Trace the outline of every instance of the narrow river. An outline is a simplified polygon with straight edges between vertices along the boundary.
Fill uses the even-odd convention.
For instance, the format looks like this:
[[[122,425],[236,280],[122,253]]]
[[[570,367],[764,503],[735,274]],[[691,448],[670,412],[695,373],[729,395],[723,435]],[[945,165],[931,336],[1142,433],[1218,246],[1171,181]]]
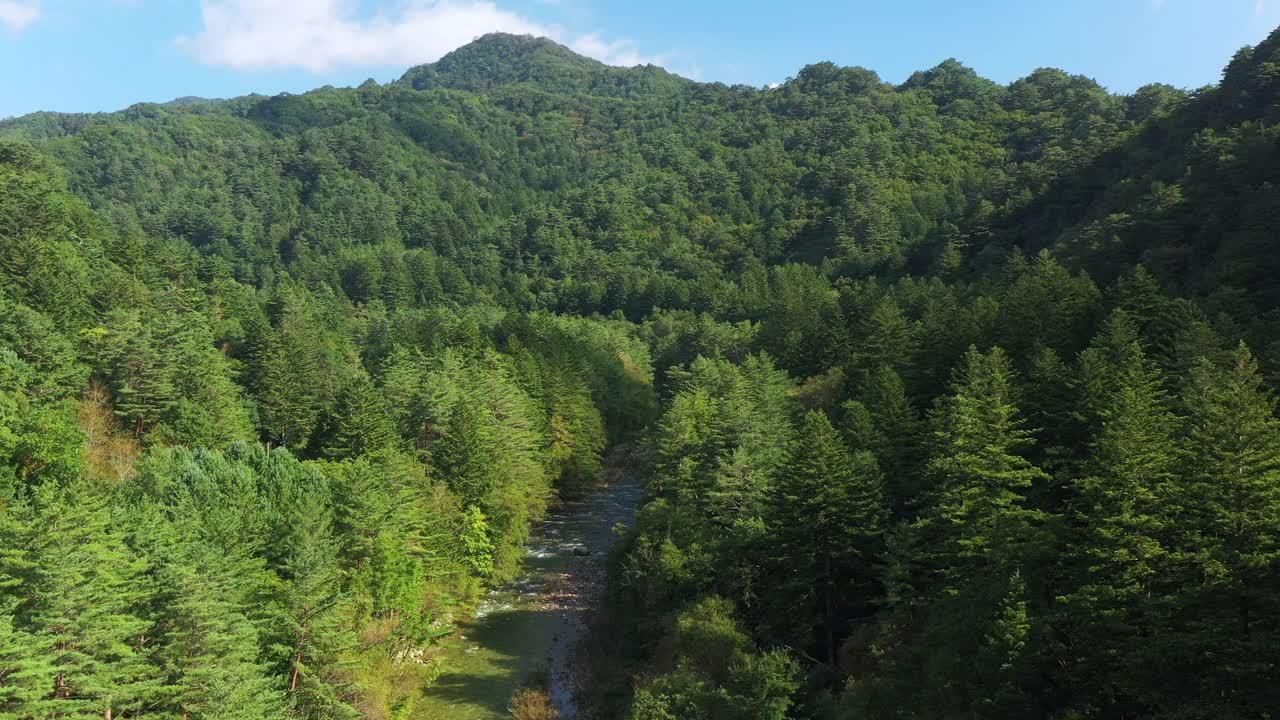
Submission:
[[[611,482],[581,499],[560,505],[532,530],[522,577],[489,593],[477,610],[476,619],[460,628],[461,639],[451,647],[444,661],[446,669],[415,708],[415,720],[486,720],[510,717],[508,706],[512,693],[542,670],[548,675],[551,697],[566,719],[574,716],[572,655],[574,646],[585,630],[586,614],[594,608],[604,586],[606,556],[617,538],[612,528],[618,523],[632,524],[643,491],[639,479],[624,470],[610,473]],[[616,471],[620,453],[611,458]]]

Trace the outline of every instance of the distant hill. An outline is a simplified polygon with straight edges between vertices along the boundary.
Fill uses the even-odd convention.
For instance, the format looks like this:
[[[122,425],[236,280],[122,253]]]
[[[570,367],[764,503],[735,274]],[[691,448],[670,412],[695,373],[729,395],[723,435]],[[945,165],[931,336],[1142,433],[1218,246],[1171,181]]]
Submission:
[[[442,88],[479,92],[488,91],[503,85],[526,83],[548,92],[563,93],[588,93],[631,98],[654,94],[668,94],[685,88],[692,83],[657,66],[648,65],[625,68],[611,66],[583,56],[549,39],[498,33],[491,33],[449,53],[436,62],[411,68],[397,81],[419,90]]]

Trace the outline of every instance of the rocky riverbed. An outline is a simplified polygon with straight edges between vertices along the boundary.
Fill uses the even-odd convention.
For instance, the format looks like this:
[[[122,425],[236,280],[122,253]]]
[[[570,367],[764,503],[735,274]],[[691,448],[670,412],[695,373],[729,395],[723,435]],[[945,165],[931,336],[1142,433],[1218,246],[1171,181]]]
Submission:
[[[531,533],[524,572],[519,579],[491,591],[477,609],[475,619],[461,627],[457,643],[450,648],[441,677],[427,692],[414,717],[420,720],[484,720],[508,717],[508,703],[513,691],[536,675],[545,673],[551,698],[566,719],[574,716],[575,675],[573,659],[575,646],[584,633],[589,615],[598,605],[605,582],[605,560],[617,537],[613,529],[618,523],[632,524],[642,491],[639,479],[627,471],[624,452],[620,448],[610,454],[605,485],[579,499],[558,505]]]

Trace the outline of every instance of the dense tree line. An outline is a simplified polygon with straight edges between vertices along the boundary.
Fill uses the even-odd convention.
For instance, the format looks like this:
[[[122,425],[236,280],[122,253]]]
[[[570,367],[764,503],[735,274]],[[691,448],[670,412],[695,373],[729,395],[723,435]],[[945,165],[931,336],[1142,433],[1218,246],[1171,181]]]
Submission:
[[[1000,326],[965,324],[970,304],[987,305],[994,321],[1026,280],[1054,267],[1045,256],[944,310],[964,345],[945,381],[935,384],[924,360],[832,371],[801,383],[760,354],[735,362],[702,358],[669,373],[669,400],[651,436],[650,498],[641,513],[637,532],[617,559],[610,617],[641,619],[634,632],[608,649],[646,665],[630,716],[640,719],[679,717],[1264,717],[1276,704],[1276,528],[1280,526],[1280,420],[1255,355],[1195,319],[1160,327],[1138,312],[1175,313],[1181,302],[1151,291],[1150,276],[1139,269],[1083,309],[1096,320],[1061,354],[1039,339],[1015,355],[999,345]],[[755,639],[758,652],[788,650],[806,669],[780,663],[752,681],[751,692],[772,696],[800,686],[788,701],[730,713],[705,685],[732,692],[727,674],[747,662],[726,658],[713,670],[688,664],[677,651],[688,614],[711,608]],[[926,325],[913,309],[898,315],[906,342],[921,342]],[[869,314],[917,289],[904,282],[877,290]],[[1069,303],[1043,305],[1048,317],[1060,316]]]
[[[1280,426],[1273,410],[1280,298],[1274,286],[1280,34],[1238,53],[1216,86],[1189,92],[1154,85],[1117,97],[1085,78],[1045,68],[1003,87],[951,60],[893,87],[865,69],[814,64],[773,90],[694,83],[653,68],[607,68],[545,40],[492,35],[386,85],[136,107],[106,115],[31,114],[0,126],[0,717],[410,717],[416,693],[439,673],[438,646],[485,586],[514,574],[529,527],[554,497],[590,489],[608,443],[640,439],[649,493],[635,530],[616,553],[606,616],[615,621],[592,706],[636,718],[1086,717],[1261,718],[1279,706]]]
[[[554,495],[582,492],[596,483],[605,444],[646,423],[653,407],[648,350],[621,321],[582,319],[453,302],[355,303],[333,287],[303,284],[286,275],[266,286],[252,287],[218,273],[192,245],[142,236],[145,250],[122,255],[122,236],[64,187],[57,171],[27,145],[0,145],[0,216],[5,224],[0,363],[0,524],[0,715],[7,717],[338,717],[407,715],[418,689],[440,671],[437,644],[475,601],[484,584],[513,575],[529,528]]]

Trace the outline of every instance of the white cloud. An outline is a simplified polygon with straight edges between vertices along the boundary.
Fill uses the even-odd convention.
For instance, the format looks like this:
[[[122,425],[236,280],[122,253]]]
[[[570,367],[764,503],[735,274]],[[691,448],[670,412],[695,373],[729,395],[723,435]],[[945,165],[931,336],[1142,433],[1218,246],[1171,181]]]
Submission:
[[[195,37],[178,38],[203,63],[241,68],[301,67],[319,73],[335,67],[357,65],[407,65],[430,61],[486,32],[499,31],[546,35],[546,29],[486,2],[447,0],[412,0],[393,15],[381,14],[365,19],[356,16],[356,3],[349,0],[201,0],[203,28]]]
[[[14,32],[20,32],[40,18],[41,10],[38,0],[0,0],[0,24]]]
[[[201,0],[202,29],[195,36],[178,38],[178,42],[203,63],[243,69],[298,67],[319,73],[346,66],[394,65],[407,66],[431,61],[487,32],[501,32],[547,36],[565,43],[578,52],[614,65],[659,64],[664,57],[643,55],[629,40],[606,41],[597,32],[567,38],[558,28],[545,26],[484,0],[405,0],[393,11],[361,17],[358,0]]]
[[[663,55],[650,56],[642,54],[631,40],[622,39],[611,42],[602,39],[596,32],[579,36],[569,43],[569,47],[580,54],[595,58],[607,64],[627,67],[650,64],[655,65],[665,65],[670,58]]]

